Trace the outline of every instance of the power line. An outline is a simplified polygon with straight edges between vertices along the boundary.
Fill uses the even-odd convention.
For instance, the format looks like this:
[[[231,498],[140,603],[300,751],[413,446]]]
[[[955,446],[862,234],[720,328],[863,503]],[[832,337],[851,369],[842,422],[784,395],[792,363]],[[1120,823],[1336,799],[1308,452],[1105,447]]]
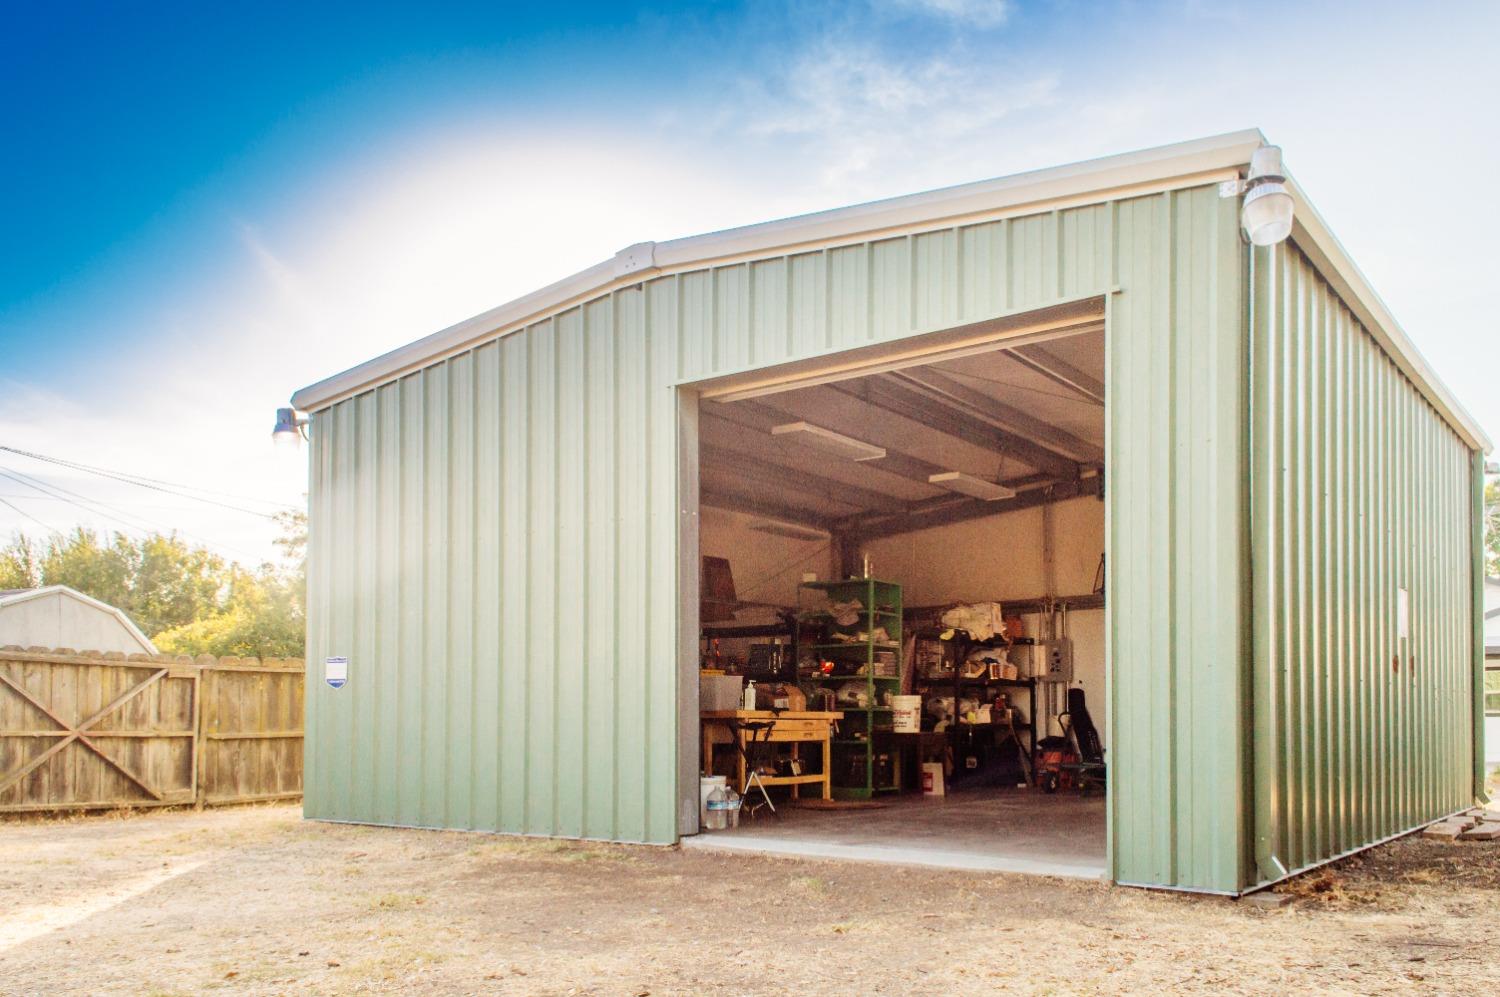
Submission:
[[[0,445],[0,449],[36,459],[49,461],[93,473],[119,476],[137,481],[224,497],[231,498],[283,508],[292,509],[296,507],[280,501],[182,483],[119,470],[106,468],[77,461],[40,454],[7,446]]]
[[[65,502],[93,515],[102,517],[136,533],[147,535],[152,531],[138,524],[121,517],[129,515],[116,510],[108,511],[108,507],[59,486],[52,485],[18,471],[0,468],[0,476],[40,492],[46,497]]]
[[[254,562],[265,561],[264,557],[233,546],[210,540],[174,526],[165,526],[124,512],[99,501],[12,469],[0,469],[0,477],[4,477],[40,492],[44,495],[63,501],[93,515],[102,517],[145,537],[165,531],[169,534],[180,534],[210,547],[218,547],[250,559]]]
[[[7,452],[140,487],[271,520],[275,519],[275,515],[192,494],[184,489],[225,495],[230,494],[135,475],[125,472],[114,471],[61,458],[53,457],[0,444],[0,451]],[[231,496],[244,501],[261,502],[292,511],[295,507],[262,499],[240,496]]]
[[[45,529],[52,533],[60,534],[61,532],[2,497],[0,497],[0,503],[12,510],[23,517],[36,523]]]

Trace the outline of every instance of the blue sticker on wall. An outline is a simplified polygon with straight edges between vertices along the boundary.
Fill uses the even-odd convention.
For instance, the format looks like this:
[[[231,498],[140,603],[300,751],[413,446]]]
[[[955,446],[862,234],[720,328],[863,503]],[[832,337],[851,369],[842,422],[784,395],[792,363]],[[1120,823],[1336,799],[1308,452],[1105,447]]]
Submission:
[[[348,657],[329,657],[325,659],[325,679],[328,685],[334,689],[342,688],[346,684],[348,677]]]

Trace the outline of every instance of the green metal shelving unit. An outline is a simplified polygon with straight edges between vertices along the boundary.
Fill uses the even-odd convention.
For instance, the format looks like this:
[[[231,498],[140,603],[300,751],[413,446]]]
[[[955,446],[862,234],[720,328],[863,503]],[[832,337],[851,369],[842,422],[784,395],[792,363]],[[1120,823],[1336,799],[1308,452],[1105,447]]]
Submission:
[[[867,707],[839,706],[845,716],[833,744],[832,794],[839,799],[866,799],[900,790],[900,758],[891,727],[893,713],[885,698],[899,693],[903,660],[902,593],[900,584],[868,578],[837,581],[803,583],[802,589],[823,593],[832,604],[858,600],[862,607],[854,624],[840,625],[826,609],[800,611],[798,617],[796,654],[800,683],[806,692],[863,681],[867,695]],[[807,672],[802,665],[805,655],[835,662],[839,668],[863,666],[864,674],[821,675]],[[894,655],[894,674],[876,675],[876,652],[888,652]],[[842,642],[833,639],[835,634],[856,634],[862,631],[866,636],[862,641]],[[818,629],[819,639],[807,642],[803,634],[806,628]],[[889,639],[881,642],[875,639],[876,628],[884,628]],[[877,762],[883,753],[889,762],[883,767]],[[862,772],[862,778],[851,777]]]

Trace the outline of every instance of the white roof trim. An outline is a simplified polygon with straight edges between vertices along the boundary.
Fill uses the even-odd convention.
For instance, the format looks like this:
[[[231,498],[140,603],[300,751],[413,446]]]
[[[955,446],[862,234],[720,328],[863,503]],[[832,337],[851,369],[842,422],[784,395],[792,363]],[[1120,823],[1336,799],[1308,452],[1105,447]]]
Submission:
[[[1480,426],[1444,385],[1333,234],[1292,177],[1287,173],[1287,186],[1293,197],[1295,206],[1292,240],[1309,258],[1324,278],[1397,365],[1470,447],[1488,454],[1494,446]]]
[[[1266,143],[1261,131],[1252,129],[1207,138],[660,243],[638,243],[581,272],[295,392],[291,404],[307,412],[317,410],[620,287],[630,286],[657,275],[1018,214],[1028,214],[1208,183],[1240,175],[1254,150]],[[1470,446],[1488,452],[1489,439],[1440,382],[1294,183],[1298,219],[1293,236],[1409,377]]]
[[[67,586],[58,584],[20,591],[0,598],[0,608],[55,594],[62,594],[91,607],[102,610],[114,616],[140,644],[144,653],[154,654],[159,653],[154,645],[121,609],[91,597]]]

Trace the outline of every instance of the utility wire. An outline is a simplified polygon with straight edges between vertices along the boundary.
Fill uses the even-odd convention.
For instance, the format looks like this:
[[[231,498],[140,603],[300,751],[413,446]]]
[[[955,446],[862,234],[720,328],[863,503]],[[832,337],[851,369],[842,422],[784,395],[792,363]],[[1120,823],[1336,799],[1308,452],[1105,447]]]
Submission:
[[[0,476],[42,493],[43,496],[67,503],[93,515],[102,517],[131,531],[143,535],[148,535],[152,531],[136,522],[132,522],[125,518],[128,514],[103,506],[76,493],[17,471],[6,469],[0,469]]]
[[[156,478],[131,472],[105,468],[63,458],[54,457],[12,447],[0,445],[0,450],[6,451],[33,458],[52,462],[93,473],[112,475],[157,485],[263,504],[281,508],[291,509],[296,507],[280,501],[219,490]]]
[[[7,446],[0,445],[0,451],[6,452],[96,475],[120,482],[213,505],[265,519],[274,520],[274,514],[246,508],[199,495],[191,494],[183,489],[209,492],[210,490],[153,479],[110,470]],[[261,499],[233,496],[243,501],[266,502],[291,511],[294,507]]]
[[[63,501],[93,515],[102,517],[144,537],[164,532],[180,534],[207,546],[222,548],[258,563],[266,558],[235,547],[210,540],[174,526],[168,527],[124,512],[99,501],[12,469],[0,469],[0,476],[36,490],[49,497]]]
[[[0,497],[0,503],[9,508],[21,516],[38,524],[51,533],[57,534],[61,535],[61,532],[2,497]]]

